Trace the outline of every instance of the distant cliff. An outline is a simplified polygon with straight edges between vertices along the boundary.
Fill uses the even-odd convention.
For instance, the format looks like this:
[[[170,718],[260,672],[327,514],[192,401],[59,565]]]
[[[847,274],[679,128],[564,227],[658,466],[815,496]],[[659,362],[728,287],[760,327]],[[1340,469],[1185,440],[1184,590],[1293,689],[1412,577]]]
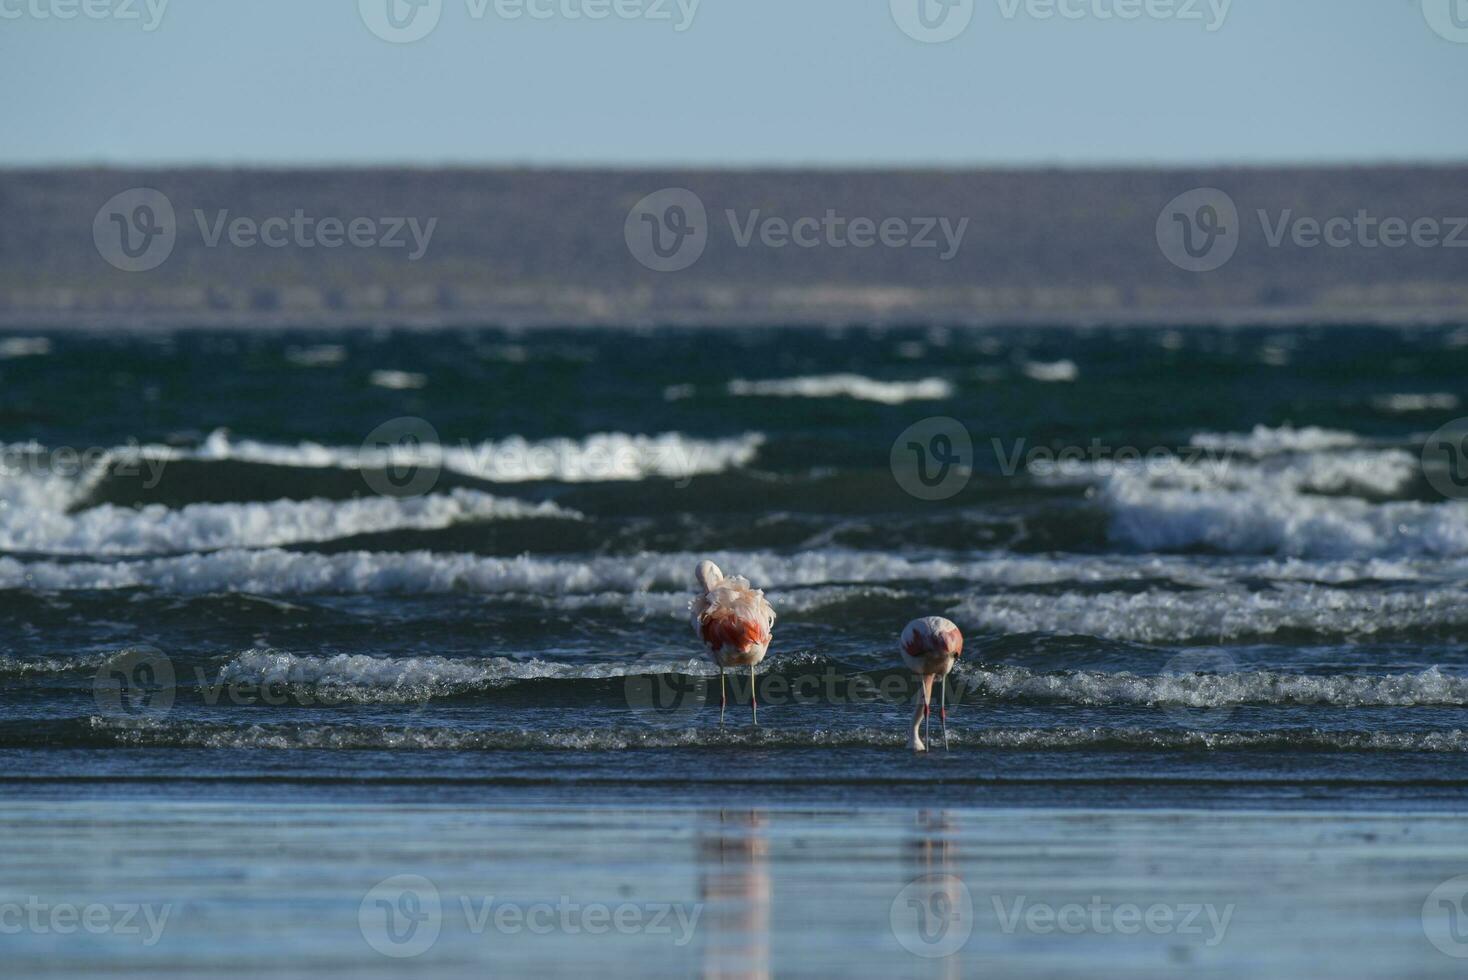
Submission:
[[[1201,170],[957,171],[118,170],[0,171],[0,325],[505,323],[1154,321],[1456,319],[1468,314],[1468,166]]]

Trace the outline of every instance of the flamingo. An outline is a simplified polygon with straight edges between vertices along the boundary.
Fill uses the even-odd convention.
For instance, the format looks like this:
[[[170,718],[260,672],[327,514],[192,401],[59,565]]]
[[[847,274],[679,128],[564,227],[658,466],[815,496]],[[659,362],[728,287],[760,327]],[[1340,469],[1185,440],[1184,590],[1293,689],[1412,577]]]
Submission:
[[[697,592],[689,604],[692,626],[720,671],[722,725],[727,701],[724,674],[725,667],[749,666],[754,724],[758,725],[754,667],[763,660],[771,640],[771,633],[776,616],[761,590],[751,588],[749,581],[741,576],[725,576],[714,562],[702,559],[695,568]]]
[[[957,626],[945,617],[929,616],[912,620],[903,631],[899,648],[904,664],[921,678],[921,687],[917,696],[909,748],[918,751],[926,751],[927,747],[919,732],[921,726],[925,736],[929,717],[932,682],[935,675],[940,678],[940,714],[945,750],[948,746],[946,727],[946,678],[962,652],[963,638]]]

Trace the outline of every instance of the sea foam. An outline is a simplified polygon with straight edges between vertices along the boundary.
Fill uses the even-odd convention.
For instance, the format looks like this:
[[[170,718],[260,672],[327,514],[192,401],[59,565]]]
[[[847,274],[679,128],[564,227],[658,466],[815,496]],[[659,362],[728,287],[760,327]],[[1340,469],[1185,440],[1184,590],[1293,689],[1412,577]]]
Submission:
[[[929,378],[913,381],[894,381],[878,380],[851,373],[760,380],[735,379],[727,384],[727,392],[737,396],[825,398],[841,397],[892,405],[918,400],[944,400],[954,395],[954,384],[942,378]]]

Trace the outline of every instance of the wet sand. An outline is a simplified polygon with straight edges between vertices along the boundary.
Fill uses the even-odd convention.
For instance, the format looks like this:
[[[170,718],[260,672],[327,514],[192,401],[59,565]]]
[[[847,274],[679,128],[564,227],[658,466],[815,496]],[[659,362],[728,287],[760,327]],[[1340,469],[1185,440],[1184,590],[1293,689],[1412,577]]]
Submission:
[[[387,976],[425,967],[450,976],[555,975],[730,977],[876,975],[895,977],[1157,976],[1457,976],[1468,953],[1462,882],[1437,887],[1468,870],[1468,818],[1444,814],[966,809],[651,809],[118,801],[18,801],[0,805],[8,845],[0,859],[0,931],[11,975],[186,974]]]

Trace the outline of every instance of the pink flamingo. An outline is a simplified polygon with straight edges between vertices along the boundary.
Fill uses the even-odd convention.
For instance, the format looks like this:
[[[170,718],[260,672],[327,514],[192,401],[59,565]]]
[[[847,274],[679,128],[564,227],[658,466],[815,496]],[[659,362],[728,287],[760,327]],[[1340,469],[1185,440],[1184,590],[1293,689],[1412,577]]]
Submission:
[[[721,725],[727,701],[724,674],[725,667],[749,666],[754,724],[758,725],[754,667],[763,660],[771,640],[775,613],[761,590],[751,588],[749,581],[741,576],[725,577],[713,561],[701,560],[694,571],[698,591],[689,604],[692,626],[720,670],[721,694]]]
[[[963,637],[957,626],[946,618],[930,616],[912,620],[903,630],[899,649],[904,663],[921,678],[921,688],[918,692],[909,747],[916,751],[926,751],[927,747],[919,731],[921,726],[926,737],[929,718],[932,683],[935,675],[940,678],[940,714],[945,750],[949,747],[946,729],[946,677],[962,653]]]

